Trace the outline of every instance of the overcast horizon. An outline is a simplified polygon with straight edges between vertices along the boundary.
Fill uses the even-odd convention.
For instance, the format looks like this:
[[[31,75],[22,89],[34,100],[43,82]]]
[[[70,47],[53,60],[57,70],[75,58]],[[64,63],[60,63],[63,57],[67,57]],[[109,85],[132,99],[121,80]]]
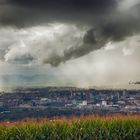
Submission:
[[[140,80],[140,7],[140,0],[76,0],[31,0],[1,0],[0,3],[0,88],[5,87],[29,87],[60,86],[91,87],[101,87],[135,89],[140,89],[140,84],[138,83]],[[131,82],[135,82],[132,84],[128,84]]]

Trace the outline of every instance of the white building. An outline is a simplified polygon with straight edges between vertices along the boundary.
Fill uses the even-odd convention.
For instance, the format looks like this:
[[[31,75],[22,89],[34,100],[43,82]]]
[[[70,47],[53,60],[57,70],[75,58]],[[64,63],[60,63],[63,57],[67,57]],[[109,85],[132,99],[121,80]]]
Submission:
[[[107,106],[107,102],[106,101],[102,101],[101,105],[103,106]]]

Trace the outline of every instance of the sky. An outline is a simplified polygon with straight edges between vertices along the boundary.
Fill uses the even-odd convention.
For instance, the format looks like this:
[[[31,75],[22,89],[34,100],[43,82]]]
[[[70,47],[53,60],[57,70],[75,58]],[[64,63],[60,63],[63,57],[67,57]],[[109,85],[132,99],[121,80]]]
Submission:
[[[0,0],[0,87],[15,87],[19,86],[21,87],[32,86],[30,87],[39,86],[65,86],[88,87],[99,87],[103,88],[107,87],[112,88],[139,88],[139,85],[130,85],[129,82],[133,82],[140,81],[140,44],[140,0],[58,0]]]

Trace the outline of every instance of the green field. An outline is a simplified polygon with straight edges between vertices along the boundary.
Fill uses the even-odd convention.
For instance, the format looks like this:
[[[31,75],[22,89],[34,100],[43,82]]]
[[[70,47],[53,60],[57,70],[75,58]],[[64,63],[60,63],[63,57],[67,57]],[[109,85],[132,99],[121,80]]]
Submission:
[[[45,119],[37,120],[29,120],[18,122],[8,123],[10,122],[4,122],[0,124],[0,140],[140,140],[140,117],[138,116],[118,116],[120,115],[113,117],[91,117],[93,116],[86,117],[67,119],[66,118],[49,120]]]

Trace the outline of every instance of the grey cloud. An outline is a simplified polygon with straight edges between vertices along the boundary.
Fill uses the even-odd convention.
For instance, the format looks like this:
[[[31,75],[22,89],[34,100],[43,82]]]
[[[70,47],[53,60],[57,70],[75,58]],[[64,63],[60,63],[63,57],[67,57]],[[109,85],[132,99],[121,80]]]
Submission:
[[[71,59],[77,58],[88,54],[93,51],[97,50],[101,48],[110,41],[115,42],[122,41],[127,37],[132,36],[135,34],[139,34],[140,30],[140,25],[139,27],[140,19],[139,15],[140,11],[140,5],[138,1],[133,7],[129,6],[129,9],[123,10],[125,11],[119,9],[119,5],[121,5],[121,0],[85,0],[60,0],[58,3],[58,0],[3,0],[0,5],[0,22],[1,26],[12,26],[20,28],[18,29],[34,26],[41,25],[45,25],[48,23],[56,22],[60,22],[76,24],[80,24],[83,26],[87,26],[92,28],[86,32],[80,45],[74,45],[68,48],[63,49],[61,54],[57,53],[57,51],[53,53],[48,57],[43,59],[43,64],[50,64],[54,66],[58,66],[61,62],[65,62]],[[19,57],[15,57],[14,60],[18,62],[33,62],[34,57],[27,55]],[[127,5],[129,1],[125,0],[124,5]]]

